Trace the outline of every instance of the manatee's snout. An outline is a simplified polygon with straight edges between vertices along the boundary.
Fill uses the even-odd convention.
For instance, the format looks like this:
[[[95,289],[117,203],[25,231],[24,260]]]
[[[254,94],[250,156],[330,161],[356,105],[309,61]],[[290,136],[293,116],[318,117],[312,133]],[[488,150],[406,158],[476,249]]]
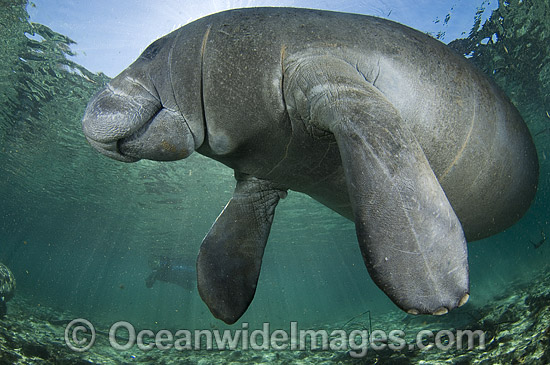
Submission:
[[[162,161],[178,160],[189,156],[194,150],[194,141],[193,136],[183,116],[177,111],[163,106],[159,97],[141,83],[130,77],[121,75],[116,78],[93,98],[88,105],[82,121],[84,134],[91,145],[101,153],[111,158],[125,162],[133,162],[143,159]]]

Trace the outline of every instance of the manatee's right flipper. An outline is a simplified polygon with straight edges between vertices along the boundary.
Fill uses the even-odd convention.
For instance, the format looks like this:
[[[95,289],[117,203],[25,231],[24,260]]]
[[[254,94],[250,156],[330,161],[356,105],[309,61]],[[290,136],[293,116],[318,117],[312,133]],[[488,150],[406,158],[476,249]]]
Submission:
[[[348,190],[354,214],[357,235],[361,251],[368,270],[375,283],[401,308],[410,313],[442,314],[465,303],[468,298],[469,286],[466,242],[461,225],[414,135],[396,109],[379,90],[366,80],[356,67],[342,60],[320,55],[290,61],[287,67],[285,95],[291,117],[303,120],[317,128],[332,132],[337,141],[346,177]]]
[[[213,225],[202,243],[197,261],[197,283],[200,296],[207,305],[214,316],[229,324],[236,322],[244,313],[253,299],[258,281],[264,249],[267,242],[276,206],[279,200],[287,195],[285,190],[268,181],[262,180],[249,176],[235,174],[238,182],[233,196]]]

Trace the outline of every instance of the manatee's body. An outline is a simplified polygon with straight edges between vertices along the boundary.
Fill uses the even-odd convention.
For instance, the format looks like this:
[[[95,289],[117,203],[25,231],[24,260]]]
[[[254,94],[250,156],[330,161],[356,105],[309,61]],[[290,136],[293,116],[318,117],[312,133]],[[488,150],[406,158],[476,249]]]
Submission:
[[[85,134],[92,145],[110,157],[129,162],[140,159],[173,160],[187,157],[194,150],[234,168],[238,182],[234,197],[226,207],[203,242],[197,266],[199,291],[215,315],[230,323],[239,318],[252,299],[275,207],[287,189],[303,192],[355,222],[360,247],[371,276],[398,306],[412,313],[443,313],[466,302],[469,293],[466,241],[483,238],[500,231],[517,221],[526,211],[535,194],[538,176],[538,161],[532,140],[520,114],[500,90],[465,60],[437,40],[405,26],[382,19],[360,15],[287,8],[238,9],[209,16],[182,27],[152,44],[141,57],[90,102],[83,123]]]
[[[7,311],[6,302],[13,298],[15,292],[16,284],[15,278],[9,268],[2,263],[0,263],[0,319],[4,317]]]

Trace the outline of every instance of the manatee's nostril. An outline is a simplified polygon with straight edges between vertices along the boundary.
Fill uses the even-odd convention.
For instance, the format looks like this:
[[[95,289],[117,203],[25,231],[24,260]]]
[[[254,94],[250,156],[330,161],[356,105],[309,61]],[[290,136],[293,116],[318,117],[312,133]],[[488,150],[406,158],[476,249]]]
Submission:
[[[467,292],[460,300],[458,304],[458,307],[460,307],[464,305],[468,301],[470,296],[469,295]]]
[[[433,315],[443,315],[448,313],[450,311],[445,307],[442,307],[438,308],[435,312],[434,310]]]

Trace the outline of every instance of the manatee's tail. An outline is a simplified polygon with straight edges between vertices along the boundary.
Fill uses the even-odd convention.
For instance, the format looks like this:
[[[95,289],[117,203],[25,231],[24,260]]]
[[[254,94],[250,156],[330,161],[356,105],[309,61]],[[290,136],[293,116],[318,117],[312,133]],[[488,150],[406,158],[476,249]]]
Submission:
[[[1,297],[0,300],[0,319],[1,319],[6,315],[7,311],[7,307],[3,297]]]

